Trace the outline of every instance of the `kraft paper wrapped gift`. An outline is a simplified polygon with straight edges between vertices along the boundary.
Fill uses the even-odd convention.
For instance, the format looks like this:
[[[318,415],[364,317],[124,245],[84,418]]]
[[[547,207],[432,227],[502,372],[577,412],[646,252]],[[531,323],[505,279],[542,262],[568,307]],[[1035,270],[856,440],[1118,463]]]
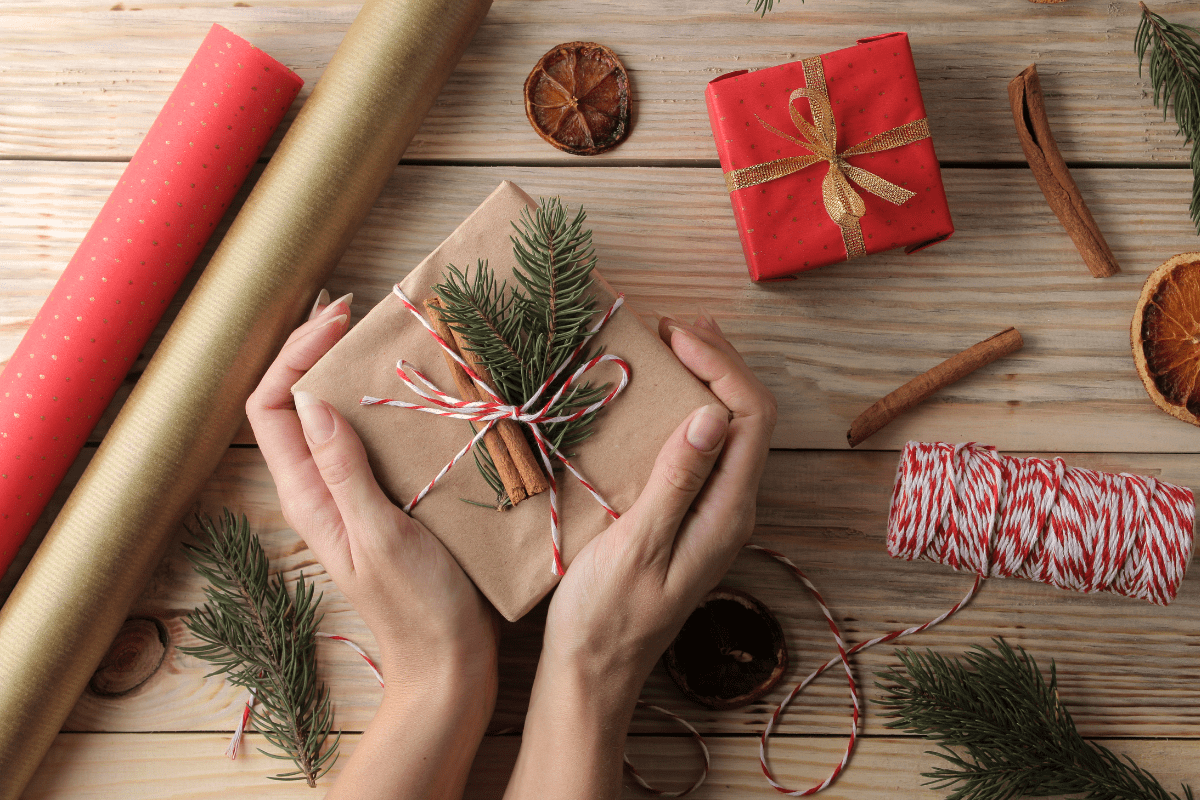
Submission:
[[[469,423],[396,407],[360,405],[364,395],[422,402],[397,377],[396,363],[403,358],[429,377],[441,390],[456,396],[455,383],[436,342],[393,292],[386,297],[297,383],[294,389],[307,391],[332,404],[347,418],[362,439],[377,480],[399,507],[411,500],[473,436]],[[619,514],[630,508],[644,486],[663,442],[694,409],[717,401],[628,307],[620,308],[590,343],[629,362],[633,377],[625,390],[599,413],[592,435],[568,454],[573,464]],[[443,542],[472,580],[506,618],[515,621],[537,604],[555,585],[550,527],[549,492],[538,494],[503,512],[462,501],[492,502],[495,497],[469,456],[460,460],[410,512]],[[510,239],[522,209],[537,205],[519,187],[506,181],[399,285],[419,309],[450,265],[474,270],[479,259],[486,260],[500,282],[513,283],[512,272],[516,264]],[[613,520],[569,472],[557,472],[563,560],[568,565],[581,548]],[[598,321],[616,294],[595,271]],[[603,364],[586,375],[593,383],[618,382],[621,373],[611,364]]]

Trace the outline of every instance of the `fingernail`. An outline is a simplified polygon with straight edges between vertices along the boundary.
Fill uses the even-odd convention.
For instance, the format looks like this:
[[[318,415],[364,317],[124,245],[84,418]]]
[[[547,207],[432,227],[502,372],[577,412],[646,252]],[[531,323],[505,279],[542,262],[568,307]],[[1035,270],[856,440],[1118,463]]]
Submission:
[[[334,420],[325,404],[311,393],[304,391],[295,391],[293,395],[297,413],[300,419],[305,435],[312,444],[320,444],[326,442],[332,437],[334,430]]]
[[[324,321],[317,326],[308,334],[305,336],[312,336],[317,332],[327,327],[344,325],[348,320],[348,316],[345,314],[341,314]]]
[[[662,316],[659,321],[660,332],[664,331],[668,340],[675,331],[684,330],[683,326],[673,318],[669,316]]]
[[[350,309],[350,306],[354,297],[353,293],[348,293],[343,296],[335,300],[328,305],[326,310],[332,309],[337,307],[344,302],[347,313]]]
[[[706,308],[701,305],[697,306],[699,315],[697,324],[710,330],[717,331],[718,327],[715,320]]]
[[[701,408],[694,416],[687,430],[687,440],[694,447],[703,452],[709,452],[717,446],[725,435],[728,424],[728,412],[720,406],[713,404]]]
[[[323,306],[328,305],[330,296],[327,289],[322,288],[307,318],[310,320],[314,318],[318,315],[318,310]]]

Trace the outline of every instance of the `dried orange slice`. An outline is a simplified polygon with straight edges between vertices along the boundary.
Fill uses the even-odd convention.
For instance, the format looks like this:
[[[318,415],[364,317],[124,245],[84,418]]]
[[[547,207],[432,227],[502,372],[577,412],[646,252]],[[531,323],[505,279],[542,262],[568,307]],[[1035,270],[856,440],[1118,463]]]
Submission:
[[[573,42],[556,46],[542,57],[527,78],[524,91],[527,116],[536,133],[557,148],[576,155],[594,155],[612,149],[626,137],[630,127],[629,75],[613,51],[599,43]]]
[[[670,677],[688,698],[709,708],[721,710],[741,707],[761,698],[777,684],[787,669],[788,655],[783,632],[779,622],[766,606],[749,594],[727,586],[718,586],[705,597],[701,604],[689,617],[663,656],[663,663]]]
[[[1181,420],[1200,426],[1200,253],[1184,253],[1170,259],[1155,270],[1145,282],[1131,325],[1131,339],[1136,368],[1150,397],[1160,409]]]

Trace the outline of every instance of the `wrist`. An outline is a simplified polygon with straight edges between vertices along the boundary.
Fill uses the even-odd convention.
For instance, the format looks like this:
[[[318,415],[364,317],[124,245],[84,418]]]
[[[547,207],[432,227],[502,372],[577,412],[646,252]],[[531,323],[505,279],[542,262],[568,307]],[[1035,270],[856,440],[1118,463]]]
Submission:
[[[376,717],[406,724],[418,719],[426,727],[445,724],[453,727],[465,736],[476,734],[482,736],[490,721],[496,702],[496,679],[479,681],[455,674],[444,680],[427,680],[411,681],[388,679]]]
[[[532,710],[544,702],[547,707],[557,709],[555,713],[570,716],[597,729],[605,729],[614,726],[624,733],[628,725],[647,674],[627,661],[605,658],[588,658],[575,654],[570,657],[558,657],[544,652],[537,669],[530,706]]]
[[[465,721],[477,721],[483,729],[487,725],[495,705],[498,689],[497,660],[495,648],[481,652],[445,652],[436,657],[423,656],[387,660],[382,668],[385,684],[381,711],[408,712],[410,706],[420,707],[423,713],[447,719],[460,717]]]
[[[548,635],[538,666],[539,680],[544,672],[547,678],[567,688],[603,698],[605,702],[632,705],[640,694],[643,685],[661,654],[661,648],[650,646],[616,646],[607,642],[563,642],[564,637]]]
[[[622,775],[621,758],[629,725],[641,684],[628,673],[604,680],[597,679],[597,671],[589,664],[552,658],[544,651],[535,677],[519,753],[506,797],[574,798],[578,797],[613,798],[620,796]]]

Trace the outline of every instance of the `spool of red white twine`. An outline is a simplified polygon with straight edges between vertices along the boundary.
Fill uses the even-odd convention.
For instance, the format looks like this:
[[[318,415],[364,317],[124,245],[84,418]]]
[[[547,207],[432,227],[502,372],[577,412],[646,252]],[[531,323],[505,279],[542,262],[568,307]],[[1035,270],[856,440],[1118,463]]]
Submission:
[[[886,540],[890,556],[910,560],[921,558],[987,577],[1019,577],[1085,593],[1106,591],[1163,605],[1173,601],[1192,554],[1195,509],[1191,490],[1148,477],[1106,473],[1066,466],[1062,459],[1002,457],[992,446],[909,442],[903,450],[893,493]]]
[[[812,672],[792,690],[778,706],[760,738],[760,764],[767,781],[778,792],[792,796],[810,796],[828,787],[847,766],[857,739],[861,704],[849,657],[872,646],[919,633],[942,622],[966,606],[985,577],[1020,577],[1080,592],[1106,591],[1166,606],[1175,597],[1192,554],[1195,507],[1191,490],[1142,476],[1105,473],[1066,466],[1062,459],[1004,457],[987,445],[908,442],[902,453],[890,509],[887,536],[888,553],[896,558],[929,560],[976,573],[974,583],[953,607],[928,622],[848,646],[818,591],[797,566],[781,554],[753,544],[746,547],[767,554],[789,569],[817,601],[833,635],[838,654]],[[789,789],[778,781],[767,763],[767,742],[780,717],[799,693],[821,674],[838,663],[845,669],[852,703],[851,732],[842,758],[824,781],[806,789]]]

